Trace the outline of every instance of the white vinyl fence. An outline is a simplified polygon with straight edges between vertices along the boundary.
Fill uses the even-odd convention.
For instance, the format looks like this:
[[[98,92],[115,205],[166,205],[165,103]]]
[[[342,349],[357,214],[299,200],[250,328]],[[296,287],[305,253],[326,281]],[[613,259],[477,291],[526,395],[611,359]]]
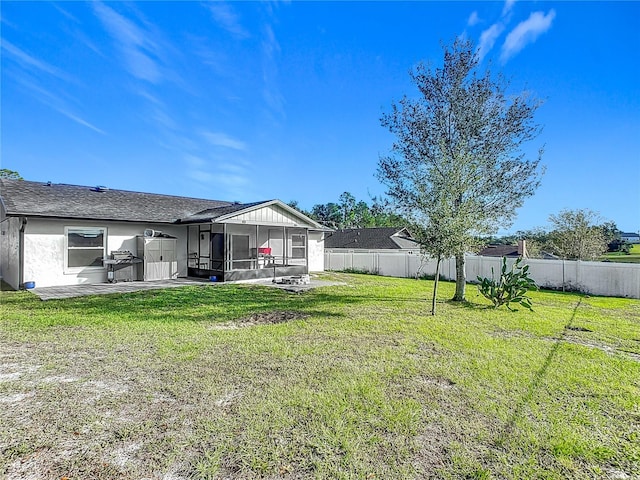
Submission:
[[[636,298],[640,298],[640,264],[629,264],[609,262],[597,262],[556,260],[526,259],[525,263],[529,265],[530,276],[541,288],[564,289],[597,295]],[[418,253],[385,251],[375,252],[341,252],[325,250],[325,270],[341,271],[346,270],[365,271],[385,276],[411,278],[426,275],[435,275],[436,260],[425,257]],[[491,278],[492,266],[497,277],[501,271],[502,259],[497,257],[485,257],[470,255],[466,257],[466,276],[468,281],[475,281],[478,276]],[[446,279],[455,280],[455,259],[444,259],[441,265],[441,275]],[[508,259],[510,266],[516,259]]]

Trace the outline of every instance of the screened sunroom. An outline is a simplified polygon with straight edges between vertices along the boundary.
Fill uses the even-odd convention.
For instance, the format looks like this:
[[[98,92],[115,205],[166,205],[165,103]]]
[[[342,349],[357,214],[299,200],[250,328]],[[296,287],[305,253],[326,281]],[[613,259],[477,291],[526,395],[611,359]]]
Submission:
[[[219,281],[230,281],[278,277],[309,273],[309,232],[323,230],[320,225],[280,201],[271,201],[261,203],[207,210],[182,221],[194,221],[188,228],[188,275],[192,277],[209,278]],[[204,217],[210,221],[203,222]]]

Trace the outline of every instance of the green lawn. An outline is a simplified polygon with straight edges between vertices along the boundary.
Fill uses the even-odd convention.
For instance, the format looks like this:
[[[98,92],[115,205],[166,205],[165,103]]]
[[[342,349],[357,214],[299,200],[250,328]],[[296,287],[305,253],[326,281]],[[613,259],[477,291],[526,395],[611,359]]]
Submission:
[[[376,479],[431,478],[499,479],[640,478],[640,301],[545,292],[533,293],[534,312],[488,309],[488,303],[469,286],[467,305],[452,304],[453,284],[442,282],[438,317],[429,316],[431,282],[364,275],[326,274],[347,284],[295,295],[265,287],[232,285],[196,286],[130,294],[42,302],[28,292],[0,292],[0,478],[79,479],[189,479],[193,478]]]
[[[631,246],[629,255],[622,252],[614,252],[603,255],[602,260],[607,260],[612,262],[633,263],[640,263],[640,244],[635,244]]]

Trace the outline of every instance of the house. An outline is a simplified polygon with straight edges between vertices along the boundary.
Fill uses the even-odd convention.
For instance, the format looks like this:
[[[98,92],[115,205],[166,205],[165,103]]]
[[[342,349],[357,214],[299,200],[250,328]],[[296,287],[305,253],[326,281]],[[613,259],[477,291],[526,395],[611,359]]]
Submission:
[[[636,244],[640,243],[640,235],[637,233],[631,233],[623,232],[621,233],[620,234],[620,238],[623,242],[627,242],[632,244]]]
[[[123,252],[131,253],[141,263],[129,265],[138,271],[130,279],[147,280],[182,277],[213,278],[219,282],[296,275],[323,270],[323,238],[326,228],[279,200],[248,203],[240,203],[127,191],[106,188],[5,179],[0,179],[0,270],[3,280],[13,288],[20,288],[27,282],[35,282],[36,287],[102,283],[107,281],[109,270],[108,260]]]
[[[407,251],[412,251],[416,253],[420,252],[420,246],[413,238],[410,233],[406,228],[389,227],[376,227],[372,228],[353,228],[336,230],[327,234],[325,237],[324,247],[326,251],[342,251],[347,250],[371,252],[380,250]]]
[[[517,245],[488,245],[477,253],[478,256],[500,257],[517,258],[528,258],[525,240],[519,240]]]

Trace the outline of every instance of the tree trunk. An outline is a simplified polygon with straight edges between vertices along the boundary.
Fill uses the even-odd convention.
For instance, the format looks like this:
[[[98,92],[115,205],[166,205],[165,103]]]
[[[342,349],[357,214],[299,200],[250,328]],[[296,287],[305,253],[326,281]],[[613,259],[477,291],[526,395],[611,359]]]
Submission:
[[[466,281],[465,264],[464,253],[460,253],[455,255],[456,265],[456,288],[454,296],[452,301],[465,301],[465,291]]]
[[[441,258],[442,257],[438,256],[437,259],[436,269],[435,274],[433,294],[432,305],[432,309],[431,313],[433,317],[436,313],[436,298],[437,294],[440,270]]]

